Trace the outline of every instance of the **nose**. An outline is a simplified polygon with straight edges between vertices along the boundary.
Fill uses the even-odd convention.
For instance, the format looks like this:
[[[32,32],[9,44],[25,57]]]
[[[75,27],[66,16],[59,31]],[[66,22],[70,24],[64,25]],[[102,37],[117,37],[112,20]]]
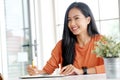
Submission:
[[[71,20],[70,25],[73,26],[76,24],[74,20]]]

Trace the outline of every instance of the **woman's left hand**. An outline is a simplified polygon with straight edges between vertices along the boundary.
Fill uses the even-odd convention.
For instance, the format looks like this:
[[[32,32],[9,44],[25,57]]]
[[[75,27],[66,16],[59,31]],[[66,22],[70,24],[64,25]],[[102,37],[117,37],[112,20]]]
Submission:
[[[78,69],[71,64],[69,65],[68,65],[64,67],[60,70],[60,74],[67,75],[82,74],[83,73],[82,70]]]

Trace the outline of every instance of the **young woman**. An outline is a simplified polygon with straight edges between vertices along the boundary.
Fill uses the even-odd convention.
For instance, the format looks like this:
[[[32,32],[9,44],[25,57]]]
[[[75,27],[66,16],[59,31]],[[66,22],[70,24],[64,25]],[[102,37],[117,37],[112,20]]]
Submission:
[[[30,75],[43,74],[49,74],[53,73],[55,69],[59,67],[60,64],[61,66],[60,74],[66,75],[77,74],[90,74],[103,73],[105,72],[104,67],[104,63],[102,58],[96,57],[96,54],[93,54],[92,51],[94,48],[94,43],[101,38],[101,36],[97,30],[97,29],[93,15],[89,7],[85,3],[79,2],[73,2],[68,8],[65,15],[64,26],[63,34],[62,39],[56,45],[52,52],[51,57],[43,68],[42,70],[38,70],[38,68],[36,67],[33,68],[30,64],[27,68],[27,70]]]

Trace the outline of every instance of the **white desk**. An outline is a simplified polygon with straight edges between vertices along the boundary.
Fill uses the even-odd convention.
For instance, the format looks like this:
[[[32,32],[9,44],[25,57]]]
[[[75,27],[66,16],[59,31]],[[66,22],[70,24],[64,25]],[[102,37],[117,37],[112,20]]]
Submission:
[[[58,77],[51,77],[47,78],[43,77],[45,78],[36,77],[27,79],[28,78],[24,79],[19,79],[22,80],[120,80],[120,79],[106,79],[106,75],[104,74],[92,74],[90,75],[74,75],[70,76]],[[23,78],[25,78],[24,76]]]

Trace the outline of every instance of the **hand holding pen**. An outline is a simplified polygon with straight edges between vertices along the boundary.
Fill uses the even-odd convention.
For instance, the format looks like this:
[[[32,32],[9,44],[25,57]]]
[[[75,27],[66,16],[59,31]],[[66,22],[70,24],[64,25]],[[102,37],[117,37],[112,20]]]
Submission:
[[[32,65],[28,65],[27,70],[30,76],[31,75],[35,75],[39,73],[39,72],[38,68],[34,65],[34,61],[32,59]]]
[[[48,74],[43,70],[38,70],[37,66],[34,65],[34,61],[32,59],[32,64],[27,66],[27,70],[28,74],[32,76],[34,75],[43,74],[41,75]]]
[[[39,71],[37,67],[32,65],[28,65],[27,70],[29,75],[35,75],[39,74]]]

